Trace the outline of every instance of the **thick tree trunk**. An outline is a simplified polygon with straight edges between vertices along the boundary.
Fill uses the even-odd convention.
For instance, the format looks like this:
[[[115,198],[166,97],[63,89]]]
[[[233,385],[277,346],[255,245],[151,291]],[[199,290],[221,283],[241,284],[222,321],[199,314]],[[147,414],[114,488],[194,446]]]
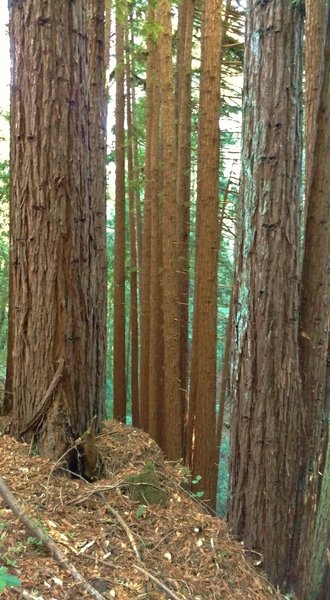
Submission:
[[[283,583],[290,567],[299,473],[299,449],[301,445],[302,423],[298,361],[298,224],[301,160],[301,68],[302,14],[286,0],[262,2],[250,0],[247,5],[247,24],[243,105],[243,139],[236,275],[237,288],[234,297],[235,342],[231,389],[233,411],[231,427],[231,477],[229,507],[229,525],[234,535],[243,540],[247,546],[261,553],[264,566],[275,583]]]
[[[190,450],[189,463],[194,475],[201,475],[200,487],[205,493],[205,498],[215,506],[217,475],[217,465],[214,461],[216,388],[216,342],[217,320],[217,276],[219,232],[218,227],[219,187],[219,140],[220,88],[221,0],[205,0],[202,30],[202,50],[198,147],[197,182],[196,246],[195,257],[195,286],[191,375],[191,383],[187,445]]]
[[[33,436],[41,452],[53,458],[62,454],[69,444],[86,430],[94,413],[102,414],[104,398],[103,342],[99,343],[98,334],[102,336],[105,326],[102,299],[96,304],[99,262],[104,266],[102,234],[96,227],[98,222],[104,231],[101,215],[95,214],[103,199],[92,199],[91,170],[87,40],[86,8],[82,0],[71,3],[60,1],[27,0],[23,3],[9,2],[12,69],[11,105],[11,200],[12,290],[14,337],[13,407],[12,432],[28,440]]]

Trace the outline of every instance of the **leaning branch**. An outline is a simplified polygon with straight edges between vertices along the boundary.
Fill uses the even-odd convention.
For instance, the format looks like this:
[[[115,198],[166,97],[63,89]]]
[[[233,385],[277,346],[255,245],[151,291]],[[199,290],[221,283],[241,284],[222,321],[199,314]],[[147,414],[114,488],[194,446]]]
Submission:
[[[161,589],[166,592],[167,595],[174,600],[180,600],[178,596],[172,591],[161,581],[141,566],[139,565],[134,564],[133,567],[140,572],[147,576]]]
[[[104,596],[92,587],[77,570],[72,563],[68,561],[64,555],[55,544],[52,539],[37,526],[33,525],[30,520],[19,507],[13,495],[2,478],[0,476],[0,493],[12,511],[20,520],[31,534],[34,537],[40,540],[53,558],[57,561],[59,565],[69,571],[75,581],[81,583],[91,596],[97,600],[105,600]]]

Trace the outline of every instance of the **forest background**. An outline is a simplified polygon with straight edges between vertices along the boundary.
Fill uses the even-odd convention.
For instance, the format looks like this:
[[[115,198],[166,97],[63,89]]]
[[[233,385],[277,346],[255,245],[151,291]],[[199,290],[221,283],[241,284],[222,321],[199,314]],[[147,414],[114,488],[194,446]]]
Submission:
[[[95,413],[98,427],[105,413],[149,431],[170,460],[183,459],[190,469],[199,494],[215,507],[220,449],[218,509],[224,515],[228,503],[229,524],[234,535],[262,554],[264,566],[276,584],[300,588],[302,598],[318,598],[329,582],[328,545],[329,521],[329,370],[328,347],[329,289],[329,236],[328,169],[325,161],[329,146],[329,1],[306,2],[307,16],[304,41],[305,5],[297,0],[248,1],[243,47],[244,5],[236,0],[172,3],[162,0],[154,3],[118,3],[112,12],[106,3],[105,30],[103,2],[70,5],[73,26],[67,32],[59,4],[51,8],[52,16],[23,11],[30,4],[11,2],[11,52],[13,67],[11,94],[11,264],[8,260],[9,160],[1,161],[2,228],[1,233],[1,357],[5,376],[4,412],[12,412],[11,433],[30,441],[32,435],[40,451],[54,458],[86,429]],[[34,62],[51,40],[63,59],[74,56],[69,77],[65,71],[52,80],[52,60],[42,63],[50,76],[46,77]],[[239,83],[244,73],[241,187],[239,191],[237,155],[241,109]],[[66,33],[61,50],[51,24],[53,19]],[[104,143],[107,96],[111,96],[107,151]],[[231,435],[230,466],[230,494],[227,502],[228,428]],[[109,177],[107,210],[103,204],[105,162]],[[59,86],[52,111],[45,104],[53,92],[52,81]],[[106,341],[104,322],[106,294],[108,298]],[[303,59],[305,51],[305,84],[303,90]],[[105,282],[105,252],[109,269]],[[42,88],[45,102],[35,93]],[[35,204],[30,188],[37,189]],[[62,89],[69,82],[70,95]]]

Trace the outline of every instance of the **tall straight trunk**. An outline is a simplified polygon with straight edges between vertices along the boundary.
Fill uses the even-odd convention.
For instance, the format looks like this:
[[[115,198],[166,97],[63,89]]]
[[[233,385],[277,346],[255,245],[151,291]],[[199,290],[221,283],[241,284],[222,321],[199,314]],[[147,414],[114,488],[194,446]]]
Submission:
[[[112,0],[105,0],[104,13],[105,24],[104,25],[104,65],[105,87],[105,91],[108,97],[109,89],[109,82],[110,60],[110,52],[111,22],[111,16]]]
[[[249,0],[247,7],[245,70],[243,101],[242,163],[234,301],[235,344],[231,384],[232,405],[229,525],[234,535],[243,540],[247,546],[262,554],[264,566],[275,583],[284,583],[292,558],[292,539],[294,531],[302,430],[298,346],[298,281],[299,207],[301,160],[301,75],[302,13],[286,0],[280,0],[261,3],[257,0]]]
[[[161,447],[163,442],[163,416],[164,386],[163,361],[164,357],[162,295],[162,251],[161,228],[160,181],[160,166],[161,162],[160,143],[160,116],[159,55],[157,49],[155,49],[152,74],[153,82],[153,97],[150,156],[150,180],[149,184],[151,219],[150,238],[150,298],[149,361],[149,410],[148,431]]]
[[[163,260],[162,264],[163,282],[163,325],[164,347],[164,391],[163,442],[162,447],[168,459],[180,459],[183,455],[183,409],[180,388],[180,329],[178,299],[178,248],[177,225],[176,182],[176,166],[177,162],[175,116],[175,101],[173,79],[171,19],[170,10],[170,4],[168,0],[159,0],[156,11],[156,20],[161,28],[158,41],[160,78],[161,108],[162,162],[163,167],[162,172],[163,181],[162,192],[162,242]]]
[[[93,264],[94,270],[90,270],[89,274],[91,282],[90,289],[93,294],[93,302],[95,309],[96,317],[95,321],[91,326],[97,345],[97,351],[95,355],[95,364],[91,364],[91,372],[96,374],[102,384],[98,389],[100,397],[95,396],[93,414],[97,414],[99,425],[104,416],[104,408],[106,377],[106,331],[107,309],[107,271],[106,238],[106,146],[107,111],[108,103],[105,76],[105,65],[106,61],[105,48],[105,0],[88,0],[87,7],[88,25],[87,29],[88,41],[88,85],[90,97],[90,147],[91,151],[90,170],[90,193],[94,211],[94,218],[93,227],[95,231],[93,242],[95,257]],[[96,284],[92,285],[95,278]]]
[[[307,4],[306,53],[306,121],[307,125],[306,154],[307,177],[306,182],[305,243],[301,287],[300,342],[300,356],[303,404],[306,416],[306,453],[304,457],[305,475],[303,488],[302,517],[300,521],[298,535],[299,561],[297,577],[300,581],[301,598],[312,599],[308,587],[315,565],[311,547],[315,538],[315,529],[319,511],[324,511],[324,503],[318,507],[320,489],[329,485],[326,481],[322,483],[324,465],[328,441],[328,425],[330,402],[326,395],[326,372],[327,368],[330,302],[330,214],[329,209],[330,163],[329,155],[330,143],[330,1],[317,0]],[[327,564],[327,558],[324,552],[323,559],[323,569]],[[313,97],[315,83],[317,82],[317,95]],[[298,576],[302,572],[304,577]]]
[[[188,384],[188,328],[189,316],[188,312],[189,296],[189,244],[190,222],[190,183],[191,161],[191,119],[192,113],[191,90],[192,68],[192,41],[194,10],[194,0],[184,0],[179,7],[178,45],[177,60],[177,110],[178,114],[177,121],[177,177],[176,190],[178,241],[179,312],[180,334],[180,382],[181,404],[185,414],[187,410]]]
[[[140,337],[141,341],[140,360],[140,426],[146,431],[148,431],[149,418],[149,367],[150,345],[150,283],[151,261],[151,152],[153,129],[154,85],[153,73],[155,62],[156,45],[150,34],[147,39],[147,65],[146,112],[146,140],[145,163],[145,183],[144,206],[143,232],[142,243],[142,263],[143,267],[141,275],[140,294]],[[148,22],[151,26],[154,22],[154,11],[151,6],[148,11]]]
[[[23,3],[9,2],[12,70],[11,104],[11,244],[13,340],[13,398],[12,433],[28,440],[33,439],[42,453],[55,459],[86,430],[94,413],[102,415],[104,396],[104,379],[101,356],[103,344],[99,345],[98,336],[105,328],[103,307],[95,302],[98,283],[98,259],[103,266],[101,232],[97,230],[98,223],[103,228],[102,218],[96,213],[101,203],[101,196],[92,199],[91,177],[93,160],[91,155],[100,141],[91,142],[93,128],[90,124],[90,95],[89,88],[86,4],[81,0],[71,3],[64,1],[27,0]],[[97,117],[99,129],[103,126]]]
[[[201,71],[197,171],[197,205],[196,228],[195,273],[195,286],[191,375],[191,383],[187,445],[190,450],[189,461],[193,474],[202,476],[200,488],[205,492],[205,497],[215,507],[217,476],[217,465],[214,461],[216,388],[216,341],[217,319],[217,276],[219,232],[218,227],[219,185],[219,150],[220,78],[221,0],[205,0],[202,28]]]
[[[116,162],[116,187],[115,210],[115,244],[114,267],[114,358],[113,384],[114,388],[113,409],[114,419],[126,421],[126,368],[125,357],[126,353],[125,344],[125,227],[125,110],[125,93],[124,89],[125,81],[124,54],[124,22],[121,7],[117,3],[116,12],[116,113],[115,122],[116,138],[115,142]]]
[[[133,149],[133,130],[131,76],[131,57],[127,49],[126,56],[126,79],[127,101],[127,156],[129,196],[129,221],[130,243],[130,307],[131,341],[130,381],[131,393],[132,417],[132,425],[139,426],[139,388],[138,375],[139,353],[138,314],[137,279],[137,258],[136,235],[136,224],[134,178]],[[128,50],[128,25],[126,28],[126,46]]]

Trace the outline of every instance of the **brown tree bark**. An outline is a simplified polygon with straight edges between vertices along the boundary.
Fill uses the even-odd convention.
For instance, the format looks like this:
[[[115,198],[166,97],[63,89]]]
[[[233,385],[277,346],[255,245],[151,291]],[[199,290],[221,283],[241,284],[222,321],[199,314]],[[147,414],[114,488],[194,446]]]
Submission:
[[[133,144],[133,127],[131,77],[131,56],[129,52],[128,35],[128,26],[126,26],[126,80],[127,102],[127,163],[129,206],[130,257],[130,312],[131,334],[131,343],[130,350],[131,354],[130,369],[131,404],[132,408],[132,424],[139,427],[139,383],[138,379],[139,347],[138,314],[137,275],[137,257],[136,234],[136,222],[134,181]]]
[[[162,291],[162,249],[161,226],[160,171],[161,160],[160,129],[160,90],[159,55],[157,46],[154,53],[154,59],[152,71],[153,86],[150,161],[150,179],[148,188],[150,196],[151,224],[150,231],[150,298],[149,361],[149,411],[148,432],[162,448],[163,442],[163,427],[164,379],[163,367],[164,357],[163,322]]]
[[[329,203],[330,171],[329,153],[330,147],[330,4],[328,0],[317,0],[307,3],[306,54],[306,121],[307,125],[306,154],[307,176],[306,182],[305,243],[301,285],[300,339],[300,358],[302,382],[302,398],[306,419],[306,446],[303,464],[305,468],[299,525],[297,529],[297,554],[299,558],[296,577],[299,581],[299,591],[302,599],[320,598],[315,593],[315,584],[312,592],[309,583],[315,576],[315,568],[319,573],[330,566],[323,547],[323,557],[315,545],[320,537],[320,531],[315,539],[315,527],[325,518],[319,512],[327,514],[324,501],[319,506],[320,490],[329,485],[327,481],[323,483],[328,441],[328,423],[330,412],[330,401],[326,394],[326,379],[328,352],[330,301],[330,219]],[[316,566],[315,555],[323,562]]]
[[[180,336],[180,388],[182,409],[185,415],[188,408],[187,404],[188,396],[188,363],[189,359],[188,340],[188,328],[189,316],[188,312],[189,296],[189,252],[191,176],[191,122],[192,110],[191,91],[192,69],[192,41],[195,0],[185,0],[179,5],[178,32],[177,69],[176,78],[177,110],[177,178],[176,188],[178,245],[179,308]]]
[[[162,243],[163,259],[162,263],[163,305],[164,366],[164,391],[163,442],[162,447],[168,459],[175,460],[183,457],[183,409],[180,388],[180,328],[178,300],[178,247],[177,224],[176,183],[176,166],[177,162],[175,116],[175,102],[172,57],[172,40],[170,6],[169,0],[159,0],[156,11],[156,20],[161,28],[158,40],[161,106],[162,172],[163,181],[162,192]]]
[[[23,3],[9,2],[12,70],[11,103],[11,199],[12,291],[14,336],[13,411],[11,432],[28,440],[32,437],[41,452],[53,458],[62,454],[69,444],[86,430],[94,412],[102,414],[104,398],[104,375],[101,367],[103,347],[97,336],[105,327],[103,306],[95,303],[99,255],[103,252],[96,223],[101,223],[101,216],[97,217],[91,186],[91,133],[89,119],[89,106],[86,6],[81,0],[74,3],[29,0]],[[100,206],[102,198],[97,198],[96,206]]]
[[[217,464],[214,463],[216,382],[216,340],[217,318],[217,274],[218,252],[219,160],[220,75],[221,11],[221,0],[206,0],[204,6],[202,33],[200,100],[198,141],[197,186],[196,242],[195,257],[195,285],[191,374],[191,382],[187,446],[189,450],[189,462],[193,475],[201,475],[200,487],[205,493],[205,498],[215,507],[217,476]]]
[[[275,583],[283,583],[290,568],[299,472],[299,450],[301,446],[302,424],[297,344],[298,304],[298,219],[301,161],[301,69],[302,13],[286,0],[263,2],[250,0],[247,5],[247,20],[244,88],[243,93],[243,142],[236,273],[237,286],[234,296],[235,345],[231,387],[232,411],[231,433],[231,476],[229,506],[229,525],[234,535],[243,540],[247,546],[261,553],[264,566]]]
[[[114,389],[113,408],[114,419],[126,421],[126,367],[125,358],[126,354],[125,341],[125,239],[126,235],[125,228],[125,93],[124,30],[123,17],[121,6],[117,3],[116,10],[116,113],[115,122],[116,138],[115,142],[116,164],[116,186],[115,209],[115,243],[114,266],[114,343],[113,353],[114,359],[113,384]]]
[[[90,365],[91,375],[97,378],[103,384],[98,389],[98,394],[93,400],[93,414],[98,416],[98,428],[104,418],[105,402],[106,368],[106,334],[107,308],[107,267],[106,244],[106,164],[107,112],[108,108],[107,87],[105,76],[106,55],[105,32],[105,0],[88,0],[87,7],[88,63],[88,71],[90,142],[90,193],[93,210],[93,225],[90,232],[95,254],[93,264],[94,270],[90,269],[90,292],[96,316],[95,320],[90,326],[92,335],[97,344],[97,351],[94,357],[94,363]]]
[[[151,262],[151,160],[153,131],[154,85],[155,81],[153,76],[155,61],[156,45],[151,34],[147,37],[147,74],[146,78],[147,82],[146,95],[146,132],[145,175],[145,187],[143,229],[142,246],[142,263],[143,267],[141,275],[141,279],[140,328],[141,346],[140,355],[140,425],[146,431],[148,431],[149,423],[149,373],[150,341],[150,284]],[[148,23],[154,24],[154,9],[150,6],[148,12]]]

